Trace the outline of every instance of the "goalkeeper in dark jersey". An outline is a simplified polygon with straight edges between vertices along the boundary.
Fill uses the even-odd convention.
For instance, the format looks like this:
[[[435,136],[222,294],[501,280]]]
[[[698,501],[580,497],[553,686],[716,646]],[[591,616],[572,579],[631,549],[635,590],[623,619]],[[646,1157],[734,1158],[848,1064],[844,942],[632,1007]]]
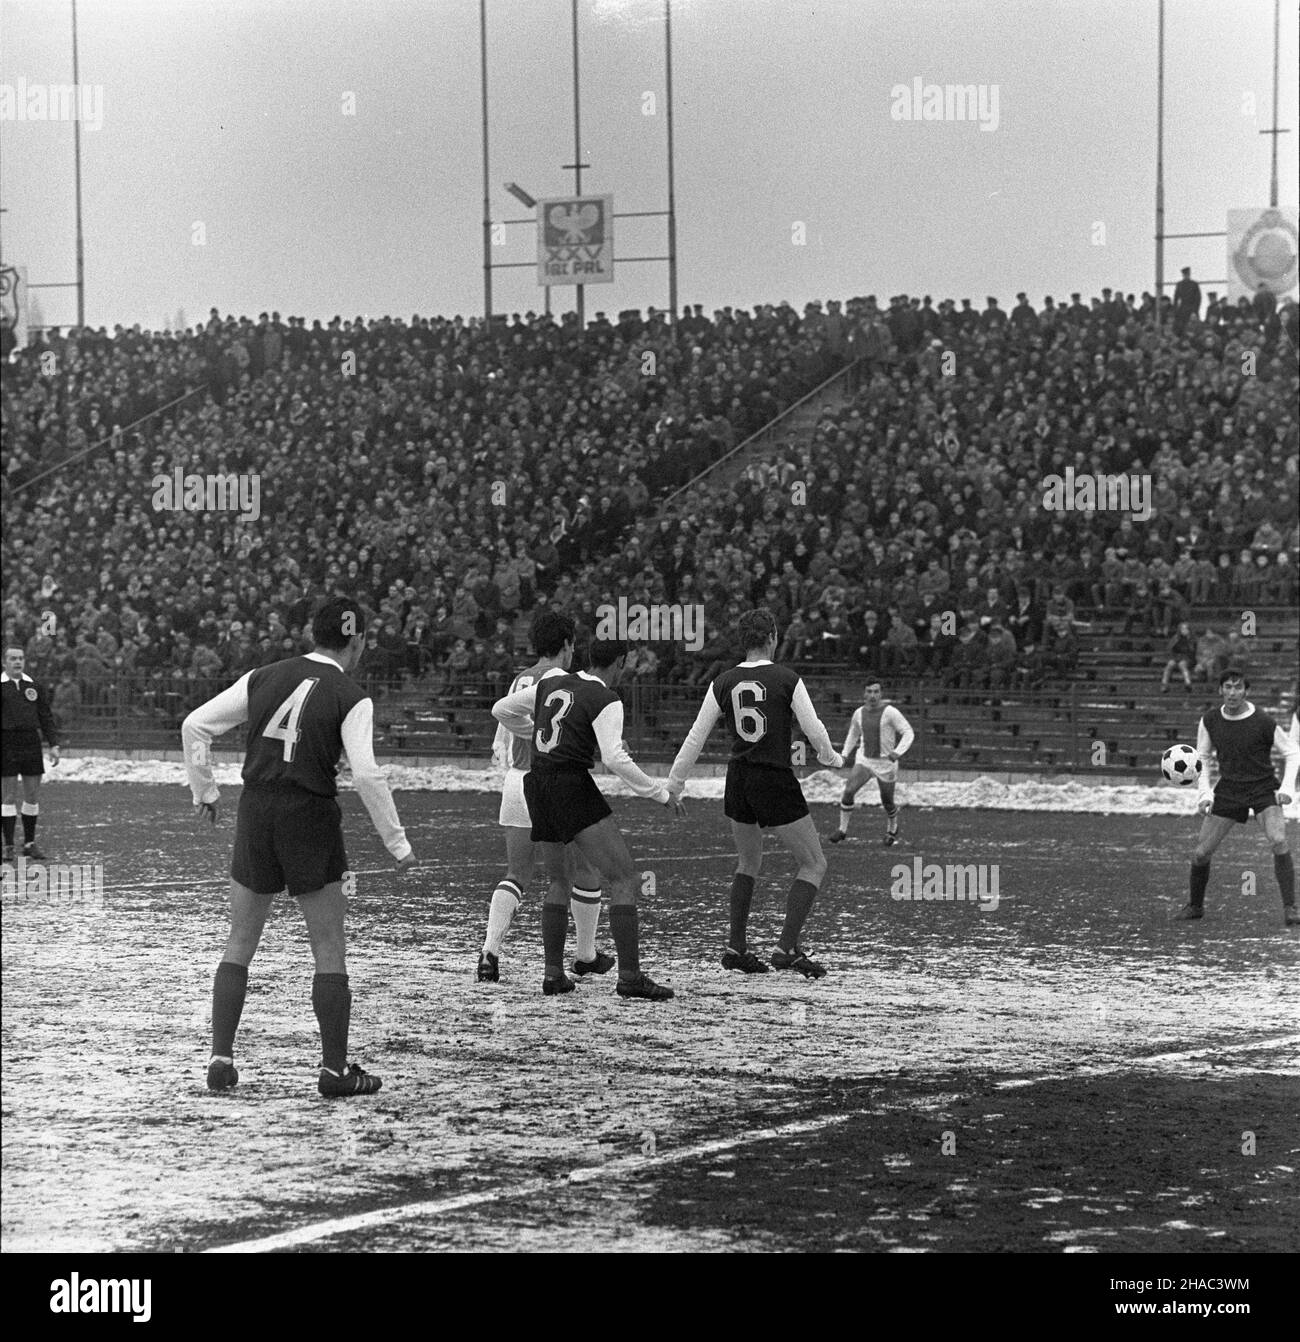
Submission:
[[[1288,846],[1282,808],[1294,798],[1300,747],[1265,713],[1245,698],[1250,682],[1240,670],[1229,668],[1220,676],[1221,705],[1206,712],[1198,727],[1197,750],[1202,765],[1198,783],[1197,808],[1203,819],[1190,870],[1190,900],[1177,917],[1186,920],[1202,919],[1211,857],[1233,826],[1245,822],[1252,811],[1263,829],[1273,854],[1274,867],[1287,926],[1300,925],[1300,914],[1296,910],[1294,862]],[[1276,748],[1284,758],[1284,778],[1280,785],[1273,768],[1270,752]],[[1212,754],[1218,754],[1220,780],[1212,790],[1208,779]]]
[[[359,662],[365,647],[365,615],[358,603],[338,596],[324,602],[313,617],[314,651],[255,669],[185,718],[182,734],[189,783],[200,818],[216,823],[219,797],[211,766],[211,742],[245,721],[249,728],[231,871],[231,930],[213,988],[213,1051],[206,1082],[211,1090],[226,1090],[238,1083],[232,1049],[246,993],[248,974],[274,895],[285,889],[300,902],[315,962],[312,1003],[320,1027],[323,1059],[317,1087],[322,1095],[337,1097],[376,1093],[381,1079],[346,1061],[351,1000],[345,961],[345,896],[342,880],[347,868],[335,778],[345,750],[355,786],[399,872],[407,871],[415,861],[373,750],[373,702],[347,674]]]
[[[798,942],[828,867],[818,834],[792,766],[792,733],[796,719],[822,764],[840,769],[843,765],[799,675],[772,662],[779,634],[771,612],[761,608],[743,615],[738,624],[738,643],[746,649],[746,661],[718,676],[711,684],[698,715],[670,770],[669,788],[678,796],[711,731],[720,718],[725,720],[733,741],[725,783],[724,813],[729,818],[738,854],[730,901],[730,941],[722,957],[723,967],[745,973],[766,972],[770,966],[747,947],[747,921],[762,857],[762,828],[771,828],[800,864],[788,896],[785,922],[770,963],[772,967],[818,978],[827,972]]]

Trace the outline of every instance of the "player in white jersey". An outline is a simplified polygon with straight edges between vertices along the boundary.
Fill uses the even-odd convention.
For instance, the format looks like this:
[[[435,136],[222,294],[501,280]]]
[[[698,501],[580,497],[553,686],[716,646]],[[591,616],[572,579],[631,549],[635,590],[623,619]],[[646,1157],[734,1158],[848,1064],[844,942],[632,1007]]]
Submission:
[[[498,724],[493,750],[495,762],[505,769],[498,823],[506,830],[506,875],[499,881],[491,897],[486,934],[478,960],[477,981],[499,982],[499,960],[503,943],[524,894],[525,885],[534,868],[534,845],[531,839],[531,822],[522,782],[532,763],[532,737],[519,737]],[[602,901],[601,876],[571,845],[567,851],[571,872],[570,908],[577,936],[577,954],[572,966],[576,975],[603,974],[615,966],[615,958],[596,949],[596,937]],[[511,682],[509,694],[532,685],[549,669],[569,670],[573,655],[574,621],[550,609],[537,612],[530,635],[539,660]]]
[[[864,688],[863,705],[854,711],[841,754],[846,761],[853,760],[841,799],[838,831],[830,836],[830,842],[837,843],[847,839],[856,793],[873,778],[877,781],[881,804],[887,816],[887,828],[883,845],[891,846],[898,842],[898,808],[895,801],[898,761],[914,742],[914,731],[902,712],[884,700],[880,682],[870,682]]]

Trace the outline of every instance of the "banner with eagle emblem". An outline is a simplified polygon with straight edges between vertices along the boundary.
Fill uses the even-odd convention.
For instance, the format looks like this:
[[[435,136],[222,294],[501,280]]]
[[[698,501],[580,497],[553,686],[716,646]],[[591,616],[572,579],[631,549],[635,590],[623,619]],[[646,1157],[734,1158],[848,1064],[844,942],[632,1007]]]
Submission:
[[[543,285],[608,283],[614,280],[613,227],[613,195],[601,195],[541,200],[538,204],[538,282]]]
[[[27,344],[28,304],[27,272],[25,268],[5,264],[0,267],[0,359],[7,358],[12,350],[23,347]]]
[[[1230,302],[1253,297],[1262,283],[1279,299],[1296,291],[1298,276],[1298,239],[1297,226],[1300,216],[1296,209],[1253,208],[1229,211],[1227,224],[1228,298]]]

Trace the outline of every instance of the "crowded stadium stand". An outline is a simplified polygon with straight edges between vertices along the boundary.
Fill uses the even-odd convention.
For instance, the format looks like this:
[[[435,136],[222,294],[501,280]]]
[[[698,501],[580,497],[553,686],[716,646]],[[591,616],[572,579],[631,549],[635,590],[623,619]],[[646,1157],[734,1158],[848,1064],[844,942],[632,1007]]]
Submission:
[[[12,357],[4,376],[4,635],[26,648],[28,671],[50,684],[69,747],[171,750],[186,711],[244,671],[302,649],[313,603],[337,589],[358,593],[373,615],[361,676],[376,694],[379,750],[408,756],[486,759],[494,726],[487,707],[527,657],[527,623],[540,602],[567,609],[591,636],[605,604],[703,608],[702,647],[667,638],[637,647],[625,682],[629,745],[647,760],[672,756],[713,673],[741,658],[730,633],[744,608],[770,606],[786,634],[779,655],[807,677],[834,736],[872,676],[920,728],[914,764],[933,769],[1149,769],[1164,746],[1183,737],[1223,666],[1245,666],[1262,706],[1294,703],[1299,591],[1297,309],[1211,301],[1204,312],[1168,311],[1158,332],[1151,298],[1101,294],[1013,307],[902,296],[713,312],[600,314],[580,333],[571,318],[357,320],[219,316],[189,331],[47,331]],[[175,474],[256,478],[247,520],[160,504],[157,481]],[[1069,474],[1131,481],[1132,506],[1054,510],[1044,505],[1046,482]]]

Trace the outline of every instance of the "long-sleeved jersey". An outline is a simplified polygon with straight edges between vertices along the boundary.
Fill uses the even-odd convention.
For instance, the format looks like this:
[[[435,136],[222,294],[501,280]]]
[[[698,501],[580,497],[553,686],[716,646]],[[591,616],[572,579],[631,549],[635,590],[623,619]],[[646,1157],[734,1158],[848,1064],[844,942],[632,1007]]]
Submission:
[[[7,732],[39,732],[50,747],[58,745],[58,734],[48,695],[27,673],[21,673],[18,679],[11,678],[7,672],[0,672],[0,728]]]
[[[796,721],[813,747],[819,762],[832,767],[841,767],[843,760],[833,747],[827,730],[817,715],[802,679],[793,671],[766,660],[742,663],[718,676],[709,687],[696,719],[670,768],[670,780],[684,783],[716,723],[723,718],[732,737],[730,758],[790,770],[792,766],[792,733]]]
[[[213,803],[220,797],[210,764],[212,740],[242,723],[250,724],[242,778],[248,787],[295,787],[322,796],[336,796],[339,760],[345,752],[355,786],[387,850],[399,861],[411,852],[384,775],[373,755],[373,701],[326,655],[314,652],[258,668],[242,676],[235,684],[189,714],[181,729],[188,778],[195,803]]]
[[[1219,763],[1219,787],[1228,792],[1248,793],[1253,790],[1279,787],[1270,754],[1275,749],[1283,756],[1284,776],[1280,790],[1294,797],[1297,772],[1300,767],[1300,747],[1269,715],[1248,702],[1246,714],[1238,717],[1226,717],[1220,706],[1207,711],[1198,725],[1197,750],[1202,766],[1198,781],[1198,798],[1211,794],[1209,770],[1212,754],[1217,754]]]
[[[523,687],[495,702],[492,712],[499,722],[517,736],[531,736],[533,752],[531,771],[591,770],[598,755],[603,764],[629,785],[636,794],[667,804],[670,799],[667,789],[641,771],[623,746],[624,710],[618,695],[597,677],[585,672],[567,673],[557,667],[545,672],[534,686]]]
[[[914,730],[901,712],[891,704],[883,704],[873,711],[862,704],[853,714],[841,753],[847,761],[858,747],[863,758],[882,758],[892,752],[901,756],[910,748],[914,739]]]

